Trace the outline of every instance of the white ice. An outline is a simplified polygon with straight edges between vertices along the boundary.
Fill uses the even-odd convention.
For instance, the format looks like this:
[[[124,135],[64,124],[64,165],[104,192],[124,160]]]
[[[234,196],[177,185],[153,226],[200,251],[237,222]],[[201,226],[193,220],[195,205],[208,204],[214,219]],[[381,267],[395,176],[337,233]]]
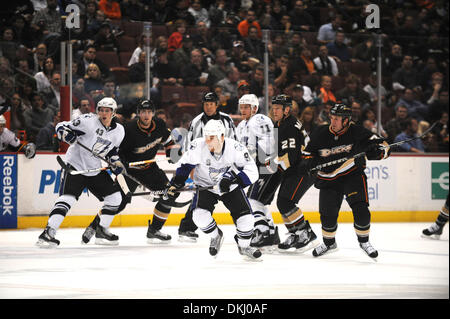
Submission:
[[[360,249],[351,223],[341,223],[336,236],[339,251],[315,259],[309,251],[302,254],[264,254],[260,262],[245,261],[239,254],[234,239],[235,229],[233,225],[220,225],[225,235],[224,244],[217,258],[213,258],[208,254],[209,238],[201,233],[198,243],[179,243],[176,226],[167,226],[162,229],[173,236],[169,245],[150,245],[146,243],[146,227],[111,228],[120,238],[119,246],[112,247],[80,244],[83,228],[59,228],[56,237],[62,242],[56,249],[44,249],[33,246],[43,229],[9,230],[0,231],[0,299],[28,298],[109,299],[117,298],[202,299],[332,299],[449,299],[449,229],[447,224],[439,241],[421,238],[421,231],[431,223],[373,223],[371,229],[370,241],[379,252],[378,261],[373,261]],[[321,242],[320,223],[311,225]],[[279,225],[281,238],[285,238],[286,227]]]

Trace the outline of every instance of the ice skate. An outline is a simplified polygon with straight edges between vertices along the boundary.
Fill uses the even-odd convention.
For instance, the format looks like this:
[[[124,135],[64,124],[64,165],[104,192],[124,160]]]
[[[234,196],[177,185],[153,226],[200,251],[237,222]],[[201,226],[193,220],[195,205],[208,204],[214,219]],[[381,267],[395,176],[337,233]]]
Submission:
[[[443,226],[439,226],[437,223],[433,223],[430,227],[427,228],[422,231],[422,237],[425,238],[434,239],[439,240],[441,235],[442,235],[443,230]]]
[[[96,239],[95,240],[95,244],[100,245],[118,245],[119,243],[119,238],[117,235],[113,234],[106,228],[99,225],[96,228],[95,235]]]
[[[296,252],[301,253],[313,248],[315,248],[318,244],[317,240],[316,242],[317,237],[311,228],[308,221],[305,221],[304,225],[298,230],[294,233],[290,233],[288,237],[284,242],[279,244],[278,247],[279,251],[284,252]]]
[[[97,215],[88,227],[87,227],[82,235],[82,244],[87,244],[95,234],[96,231],[95,231],[100,221],[100,217]]]
[[[218,234],[216,237],[212,238],[211,238],[209,250],[210,255],[216,257],[223,243],[224,238],[223,233],[220,229],[221,228],[217,228],[218,230]]]
[[[324,255],[324,254],[333,252],[337,251],[337,246],[336,242],[329,246],[323,243],[314,249],[312,253],[314,257],[318,257]]]
[[[199,236],[195,231],[179,231],[178,234],[178,241],[183,242],[197,242],[197,240]]]
[[[371,242],[367,242],[363,243],[359,243],[360,246],[363,251],[370,257],[374,259],[378,257],[378,251],[374,249],[374,247],[369,243]]]
[[[39,237],[37,243],[36,241],[36,246],[43,248],[52,248],[57,247],[60,243],[60,241],[55,238],[56,230],[48,226],[44,230]]]
[[[250,245],[252,247],[259,248],[262,252],[271,253],[277,246],[280,242],[280,239],[278,231],[278,227],[275,227],[275,232],[272,234],[270,234],[270,231],[264,232],[262,232],[257,229],[255,229],[254,235],[252,238]]]
[[[262,256],[261,250],[255,247],[250,246],[246,247],[241,247],[239,244],[238,237],[236,234],[234,238],[237,244],[239,253],[245,257],[245,258],[253,261],[254,260],[260,260],[262,259],[258,259]]]
[[[147,243],[152,244],[167,244],[171,242],[171,236],[153,228],[149,221],[149,225],[147,233]]]

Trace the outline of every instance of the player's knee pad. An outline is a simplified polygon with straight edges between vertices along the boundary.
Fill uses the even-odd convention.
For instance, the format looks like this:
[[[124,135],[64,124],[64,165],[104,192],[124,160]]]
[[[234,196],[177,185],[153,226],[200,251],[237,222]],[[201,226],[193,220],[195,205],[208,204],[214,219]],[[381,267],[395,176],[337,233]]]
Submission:
[[[77,201],[75,196],[71,195],[61,195],[57,200],[49,216],[53,215],[58,214],[65,216],[70,209],[76,202]]]
[[[357,202],[351,205],[352,213],[353,211],[354,221],[354,225],[358,225],[362,228],[368,227],[366,226],[370,224],[371,215],[370,212],[368,208],[368,204],[365,202],[360,201],[362,202]]]
[[[277,199],[277,207],[283,217],[287,217],[292,214],[298,210],[298,208],[293,201],[290,200],[281,196],[280,195]]]
[[[104,197],[104,201],[102,209],[102,213],[109,214],[116,214],[119,212],[119,208],[121,204],[122,200],[122,197],[119,191],[111,194]]]
[[[169,214],[171,210],[171,206],[167,204],[170,204],[170,200],[169,201],[165,200],[161,199],[163,200],[159,200],[155,206],[155,210],[156,209],[164,213],[165,213]],[[173,201],[173,200],[171,201],[172,203]]]
[[[337,229],[337,222],[338,216],[336,215],[327,215],[321,214],[320,217],[322,228],[324,230],[330,232],[335,232]]]
[[[246,239],[250,239],[253,233],[254,223],[254,219],[253,215],[249,212],[245,213],[238,218],[236,220],[236,229],[237,235],[239,238]]]
[[[195,208],[193,211],[192,215],[192,219],[195,225],[203,231],[208,233],[208,230],[212,231],[212,230],[216,225],[216,224],[211,214],[211,212],[205,209],[199,208]]]

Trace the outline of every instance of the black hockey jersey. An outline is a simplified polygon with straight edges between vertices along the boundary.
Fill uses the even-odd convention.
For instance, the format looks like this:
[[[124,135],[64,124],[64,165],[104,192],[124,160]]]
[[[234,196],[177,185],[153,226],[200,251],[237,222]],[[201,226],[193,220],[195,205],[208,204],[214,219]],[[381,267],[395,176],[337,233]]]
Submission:
[[[125,136],[120,146],[119,153],[120,157],[127,162],[133,162],[153,159],[156,155],[161,145],[166,146],[173,144],[170,132],[164,121],[158,118],[153,118],[150,127],[147,129],[142,128],[139,124],[138,119],[133,120],[125,125]]]
[[[298,119],[291,115],[290,115],[278,123],[274,124],[276,130],[275,134],[278,134],[278,159],[277,161],[283,170],[295,170],[298,165],[299,165],[302,158],[302,153],[309,141],[309,136]]]
[[[311,156],[315,159],[314,163],[318,165],[341,159],[345,157],[350,157],[361,152],[364,152],[370,144],[370,140],[381,138],[364,127],[351,123],[347,129],[337,134],[333,132],[328,124],[319,127],[311,134],[309,143],[304,150],[304,156]],[[324,184],[319,181],[334,181],[344,176],[357,172],[363,171],[366,166],[366,158],[363,156],[354,159],[350,159],[345,162],[322,168],[317,175],[317,183]],[[382,159],[380,158],[369,158],[372,159]]]

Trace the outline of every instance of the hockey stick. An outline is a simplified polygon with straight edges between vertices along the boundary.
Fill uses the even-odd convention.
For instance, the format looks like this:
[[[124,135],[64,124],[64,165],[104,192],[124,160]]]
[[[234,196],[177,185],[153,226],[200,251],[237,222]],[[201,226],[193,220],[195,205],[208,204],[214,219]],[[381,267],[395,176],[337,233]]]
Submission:
[[[204,187],[186,188],[182,188],[175,191],[178,192],[183,192],[194,191],[201,190],[199,191],[206,190],[212,190],[217,189],[217,186],[207,186],[209,187]],[[149,191],[145,192],[133,193],[132,196],[136,196],[153,195],[164,195],[166,194],[166,190],[158,190],[154,191]]]
[[[315,166],[314,168],[310,169],[310,173],[321,169],[327,167],[344,162],[345,162],[351,159],[355,159],[366,155],[365,151],[356,154],[352,156],[344,157],[340,159],[329,162]],[[419,136],[417,136],[404,140],[394,143],[387,145],[380,145],[380,148],[385,149],[395,147],[409,142],[418,139],[420,139],[427,135],[434,127],[437,123],[438,122],[435,122],[424,132]]]
[[[109,169],[109,167],[102,167],[100,168],[91,169],[83,170],[79,171],[73,170],[70,171],[70,174],[75,175],[85,174],[88,173],[101,171]],[[127,165],[129,166],[138,166],[153,163],[168,160],[168,158],[164,158],[162,159],[144,160],[145,161],[131,162]]]
[[[133,162],[128,163],[128,166],[132,167],[133,166],[138,166],[152,163],[164,161],[169,160],[169,158],[168,157],[164,157],[166,158],[158,159],[145,160],[141,161]]]

